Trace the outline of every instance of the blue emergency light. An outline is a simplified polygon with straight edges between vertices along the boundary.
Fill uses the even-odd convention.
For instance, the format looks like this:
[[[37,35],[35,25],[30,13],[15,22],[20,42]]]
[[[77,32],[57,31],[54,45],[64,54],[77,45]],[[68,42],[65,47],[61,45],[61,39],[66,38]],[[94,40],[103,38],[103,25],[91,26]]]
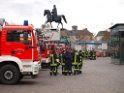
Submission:
[[[24,25],[27,26],[28,26],[28,20],[24,20]]]

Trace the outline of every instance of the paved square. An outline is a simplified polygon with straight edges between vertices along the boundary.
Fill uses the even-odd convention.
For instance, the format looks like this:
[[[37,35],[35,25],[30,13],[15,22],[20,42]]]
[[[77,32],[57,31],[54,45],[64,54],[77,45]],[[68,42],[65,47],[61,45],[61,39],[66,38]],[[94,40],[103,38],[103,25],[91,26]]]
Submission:
[[[59,75],[57,76],[50,76],[49,74],[49,70],[47,69],[41,71],[39,76],[37,78],[33,79],[31,79],[28,77],[26,77],[20,81],[20,83],[16,85],[4,85],[0,84],[0,93],[124,93],[124,65],[115,65],[110,63],[110,58],[108,57],[103,57],[101,58],[97,58],[97,60],[85,60],[83,68],[83,73],[79,75],[73,76],[75,75],[69,76],[65,76],[61,75],[61,70],[59,67]],[[28,78],[30,79],[26,79],[27,78]]]

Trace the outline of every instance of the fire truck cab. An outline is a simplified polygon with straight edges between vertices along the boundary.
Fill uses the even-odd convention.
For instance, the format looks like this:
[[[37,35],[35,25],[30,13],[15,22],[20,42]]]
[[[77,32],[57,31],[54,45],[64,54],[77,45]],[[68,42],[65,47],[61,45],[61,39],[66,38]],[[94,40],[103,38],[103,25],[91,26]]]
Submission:
[[[0,82],[2,82],[4,84],[15,84],[22,79],[23,76],[27,75],[31,75],[33,77],[39,74],[40,64],[38,54],[37,46],[35,38],[33,31],[33,27],[28,25],[28,21],[26,21],[25,20],[24,25],[16,25],[4,24],[5,22],[5,20],[2,20],[0,19],[1,24],[0,22],[1,28],[0,33]]]

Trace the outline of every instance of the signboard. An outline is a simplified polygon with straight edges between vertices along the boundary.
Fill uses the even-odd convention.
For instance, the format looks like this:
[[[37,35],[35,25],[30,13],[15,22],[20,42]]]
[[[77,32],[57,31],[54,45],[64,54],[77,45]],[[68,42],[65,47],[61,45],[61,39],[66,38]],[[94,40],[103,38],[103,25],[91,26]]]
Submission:
[[[43,33],[44,35],[44,41],[59,41],[60,39],[60,30],[58,29],[44,29]]]

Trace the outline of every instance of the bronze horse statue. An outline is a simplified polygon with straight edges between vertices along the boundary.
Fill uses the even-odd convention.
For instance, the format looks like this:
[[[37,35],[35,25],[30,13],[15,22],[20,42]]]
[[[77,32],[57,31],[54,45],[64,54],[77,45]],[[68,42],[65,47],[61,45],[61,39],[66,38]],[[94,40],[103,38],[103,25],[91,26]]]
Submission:
[[[48,17],[47,18],[47,19],[45,23],[49,23],[48,22],[50,23],[50,26],[53,21],[57,23],[58,23],[57,29],[60,23],[62,26],[63,29],[63,23],[61,22],[62,18],[65,22],[66,23],[67,23],[66,19],[64,15],[57,15],[56,17],[51,14],[50,10],[44,10],[44,16]]]

